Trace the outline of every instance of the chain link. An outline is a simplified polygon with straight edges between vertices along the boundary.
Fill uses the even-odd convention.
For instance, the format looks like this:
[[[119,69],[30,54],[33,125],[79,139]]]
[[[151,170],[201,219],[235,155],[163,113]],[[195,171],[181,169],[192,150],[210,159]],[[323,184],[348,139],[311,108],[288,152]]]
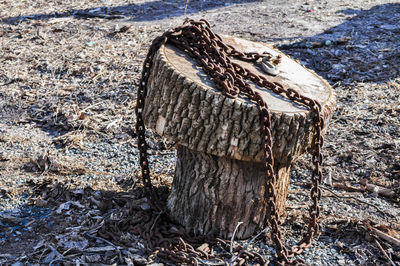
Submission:
[[[323,158],[321,152],[323,141],[322,131],[324,126],[324,121],[320,104],[316,101],[304,96],[292,89],[286,89],[279,83],[270,81],[263,76],[256,74],[236,63],[231,61],[231,57],[246,61],[255,62],[266,57],[275,64],[280,63],[280,57],[274,58],[270,53],[244,53],[237,50],[232,46],[224,43],[221,37],[211,31],[209,23],[205,20],[195,21],[188,18],[183,25],[167,31],[152,42],[144,62],[142,74],[137,94],[137,103],[135,109],[137,121],[136,128],[140,158],[140,163],[145,191],[153,202],[157,202],[157,197],[153,191],[151,182],[145,135],[145,127],[142,115],[147,93],[147,84],[150,74],[152,63],[157,50],[164,44],[169,43],[186,52],[190,57],[194,58],[201,67],[213,80],[217,89],[227,97],[235,98],[241,93],[245,94],[248,98],[256,103],[261,114],[262,122],[264,161],[266,177],[266,188],[265,199],[267,204],[268,220],[272,230],[271,238],[274,242],[279,265],[300,265],[305,263],[300,260],[290,260],[290,258],[301,253],[306,248],[310,247],[312,240],[319,232],[318,220],[320,213],[318,202],[321,197],[320,185],[322,181],[321,165]],[[272,150],[271,116],[267,104],[258,92],[251,88],[249,81],[300,104],[307,106],[312,114],[314,132],[311,151],[314,168],[312,172],[312,188],[310,194],[312,203],[309,209],[310,220],[306,234],[299,243],[288,250],[282,242],[282,234],[278,223],[279,217],[276,205],[276,193],[275,186],[277,179],[273,169],[274,161]],[[188,262],[194,258],[184,256],[182,260]],[[161,250],[162,254],[168,254],[168,250]]]

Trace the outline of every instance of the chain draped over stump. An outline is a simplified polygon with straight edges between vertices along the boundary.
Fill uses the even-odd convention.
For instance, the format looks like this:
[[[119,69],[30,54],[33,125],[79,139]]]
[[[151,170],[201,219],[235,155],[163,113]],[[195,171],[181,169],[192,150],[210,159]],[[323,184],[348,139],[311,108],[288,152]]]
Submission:
[[[266,190],[265,197],[269,214],[268,221],[271,227],[271,237],[274,242],[279,265],[291,264],[303,264],[301,260],[290,261],[290,258],[301,253],[306,248],[310,247],[312,240],[319,232],[318,218],[320,214],[318,203],[321,197],[320,185],[322,181],[321,165],[323,158],[321,152],[323,141],[322,131],[324,124],[321,105],[316,101],[303,95],[292,89],[285,89],[280,83],[268,81],[265,77],[256,74],[229,59],[234,58],[251,62],[255,62],[266,57],[274,63],[279,63],[280,58],[274,58],[270,53],[244,53],[237,50],[232,46],[224,43],[219,35],[212,32],[209,23],[205,20],[195,21],[188,18],[183,25],[169,30],[153,40],[143,65],[142,75],[137,94],[137,103],[135,109],[137,122],[136,127],[136,132],[138,139],[138,147],[140,155],[140,163],[145,191],[153,202],[157,202],[157,197],[153,191],[151,182],[145,135],[145,127],[142,114],[147,93],[147,84],[154,57],[158,49],[166,43],[172,44],[192,57],[211,78],[220,92],[227,97],[236,98],[241,92],[257,104],[262,119],[263,151],[266,180]],[[272,150],[271,118],[268,106],[259,93],[251,88],[249,81],[259,86],[307,107],[313,113],[313,125],[314,131],[311,150],[314,168],[312,172],[312,186],[310,194],[312,201],[309,211],[310,219],[307,232],[299,244],[288,250],[282,242],[282,234],[278,225],[279,217],[276,205],[276,194],[274,185],[277,180],[274,171],[274,160]]]

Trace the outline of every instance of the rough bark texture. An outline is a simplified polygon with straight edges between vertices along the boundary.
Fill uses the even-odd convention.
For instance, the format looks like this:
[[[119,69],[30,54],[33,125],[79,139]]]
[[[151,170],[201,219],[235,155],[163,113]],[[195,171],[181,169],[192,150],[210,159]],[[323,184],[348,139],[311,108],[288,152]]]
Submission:
[[[266,205],[264,198],[265,172],[261,163],[254,163],[206,154],[199,152],[192,151],[183,146],[178,146],[177,154],[178,156],[172,190],[168,200],[168,207],[175,218],[195,234],[210,234],[225,238],[230,238],[238,222],[243,222],[234,236],[239,239],[246,238],[263,229],[266,225],[267,216]],[[276,166],[275,171],[280,174],[276,186],[278,210],[283,216],[289,181],[289,166]]]

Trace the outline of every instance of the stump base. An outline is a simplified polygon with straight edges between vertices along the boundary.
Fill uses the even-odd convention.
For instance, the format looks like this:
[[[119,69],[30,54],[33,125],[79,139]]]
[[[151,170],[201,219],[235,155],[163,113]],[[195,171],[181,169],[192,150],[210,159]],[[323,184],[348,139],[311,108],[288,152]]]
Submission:
[[[268,214],[264,197],[265,189],[265,173],[263,164],[240,161],[224,157],[219,157],[190,150],[184,146],[178,145],[177,154],[177,161],[172,191],[168,199],[168,207],[172,214],[188,231],[196,234],[217,236],[223,238],[230,238],[238,222],[243,222],[236,232],[235,239],[245,239],[262,230],[266,226]],[[282,217],[285,211],[285,204],[289,181],[290,165],[285,166],[276,166],[275,170],[278,176],[276,187],[278,211]]]

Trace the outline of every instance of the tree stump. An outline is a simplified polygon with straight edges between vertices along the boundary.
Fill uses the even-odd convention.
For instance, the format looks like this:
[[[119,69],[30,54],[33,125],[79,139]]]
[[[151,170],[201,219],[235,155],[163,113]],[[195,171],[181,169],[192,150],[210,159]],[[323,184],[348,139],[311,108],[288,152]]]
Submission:
[[[168,199],[168,207],[172,215],[191,232],[198,234],[207,234],[227,238],[231,236],[238,222],[243,222],[236,234],[237,239],[247,238],[265,227],[268,215],[264,198],[266,177],[263,168],[261,118],[256,104],[241,96],[235,99],[224,97],[215,87],[213,83],[193,59],[175,47],[167,45],[161,47],[155,56],[148,84],[148,90],[143,115],[146,126],[173,141],[177,144],[177,163],[171,193]],[[289,180],[290,164],[310,148],[313,134],[312,116],[306,108],[253,84],[253,88],[259,91],[268,104],[271,114],[273,145],[273,152],[275,160],[275,171],[278,176],[276,185],[278,213],[284,216]],[[232,60],[255,73],[266,76],[269,80],[279,82],[286,88],[293,88],[300,93],[321,103],[326,124],[325,130],[335,103],[335,95],[328,83],[311,71],[306,69],[290,58],[264,44],[252,42],[229,36],[222,36],[225,42],[244,52],[268,52],[274,56],[281,54],[282,60],[278,68],[280,73],[276,76],[268,76],[256,65],[250,62]]]

